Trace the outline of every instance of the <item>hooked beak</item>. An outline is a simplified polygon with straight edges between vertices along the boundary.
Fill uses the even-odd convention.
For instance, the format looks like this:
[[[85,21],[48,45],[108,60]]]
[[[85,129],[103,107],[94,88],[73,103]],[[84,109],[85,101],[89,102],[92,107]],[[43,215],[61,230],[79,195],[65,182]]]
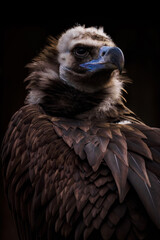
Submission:
[[[123,53],[120,48],[116,47],[114,47],[102,46],[100,49],[98,58],[82,64],[80,66],[91,72],[95,72],[101,70],[113,70],[117,69],[121,72],[124,66],[124,57]]]

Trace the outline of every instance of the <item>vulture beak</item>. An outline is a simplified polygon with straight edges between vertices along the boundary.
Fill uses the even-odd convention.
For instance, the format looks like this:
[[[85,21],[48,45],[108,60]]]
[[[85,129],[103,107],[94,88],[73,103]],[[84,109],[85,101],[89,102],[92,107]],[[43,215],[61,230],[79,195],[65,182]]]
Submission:
[[[99,51],[99,54],[98,58],[82,64],[80,66],[91,72],[95,72],[101,70],[113,70],[118,69],[120,72],[120,74],[122,70],[124,65],[124,57],[123,53],[120,48],[116,47],[102,46]]]

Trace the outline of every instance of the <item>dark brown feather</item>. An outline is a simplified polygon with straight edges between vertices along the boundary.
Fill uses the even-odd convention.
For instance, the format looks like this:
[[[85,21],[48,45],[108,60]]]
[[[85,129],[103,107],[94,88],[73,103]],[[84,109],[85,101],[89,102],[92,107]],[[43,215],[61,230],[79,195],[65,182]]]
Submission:
[[[40,235],[42,239],[62,238],[71,239],[118,239],[128,239],[132,236],[136,239],[144,239],[150,231],[157,235],[157,230],[155,226],[159,227],[160,218],[159,193],[160,186],[159,184],[160,174],[158,158],[159,139],[155,129],[150,128],[145,125],[136,124],[122,125],[117,123],[107,124],[104,122],[83,121],[74,119],[54,118],[46,115],[42,109],[37,105],[29,106],[27,105],[19,110],[12,118],[3,143],[2,158],[3,156],[3,174],[7,196],[16,222],[20,238],[23,239],[32,239],[36,240]],[[141,227],[138,219],[133,216],[140,214]],[[136,207],[133,208],[133,202],[136,197],[137,201]],[[156,162],[154,157],[156,153]],[[21,223],[25,220],[25,224]]]

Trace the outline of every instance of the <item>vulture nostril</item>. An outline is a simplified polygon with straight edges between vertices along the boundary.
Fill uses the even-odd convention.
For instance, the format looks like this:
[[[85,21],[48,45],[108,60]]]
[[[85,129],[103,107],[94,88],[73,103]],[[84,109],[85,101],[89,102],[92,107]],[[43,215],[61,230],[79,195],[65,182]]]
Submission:
[[[101,55],[102,56],[104,56],[106,52],[104,50]]]
[[[104,57],[111,48],[111,47],[106,46],[102,46],[100,49],[99,55],[102,57]]]

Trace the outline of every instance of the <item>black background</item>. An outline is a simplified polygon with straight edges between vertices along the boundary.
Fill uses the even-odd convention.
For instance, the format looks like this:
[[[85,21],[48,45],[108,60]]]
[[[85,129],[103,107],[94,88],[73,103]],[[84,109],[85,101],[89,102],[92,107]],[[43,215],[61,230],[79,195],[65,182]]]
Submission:
[[[150,9],[146,12],[145,8],[139,9],[137,5],[134,9],[131,1],[129,6],[124,6],[123,12],[116,5],[109,8],[107,4],[102,4],[95,2],[95,9],[90,9],[86,10],[85,6],[78,2],[74,2],[74,10],[70,10],[72,6],[63,7],[63,13],[61,8],[53,7],[49,5],[39,12],[36,8],[32,13],[27,8],[24,14],[25,6],[22,12],[12,12],[12,6],[10,6],[10,11],[6,14],[1,22],[0,54],[1,58],[0,67],[0,99],[1,107],[0,128],[0,136],[2,140],[9,121],[14,112],[22,106],[26,94],[24,80],[28,73],[25,65],[31,61],[34,56],[38,54],[46,44],[46,40],[49,35],[57,36],[57,35],[78,23],[87,27],[94,26],[104,26],[105,32],[109,34],[113,40],[123,51],[125,58],[125,66],[128,76],[132,79],[133,83],[126,86],[128,93],[125,97],[127,100],[127,106],[133,110],[146,124],[156,127],[160,127],[160,109],[159,105],[160,101],[160,79],[159,75],[160,61],[160,32],[159,23],[156,12],[156,7]],[[1,187],[0,198],[0,215],[1,219],[0,232],[0,239],[4,240],[17,239],[16,233],[13,221],[10,215],[3,192]],[[2,179],[0,183],[2,187]]]

